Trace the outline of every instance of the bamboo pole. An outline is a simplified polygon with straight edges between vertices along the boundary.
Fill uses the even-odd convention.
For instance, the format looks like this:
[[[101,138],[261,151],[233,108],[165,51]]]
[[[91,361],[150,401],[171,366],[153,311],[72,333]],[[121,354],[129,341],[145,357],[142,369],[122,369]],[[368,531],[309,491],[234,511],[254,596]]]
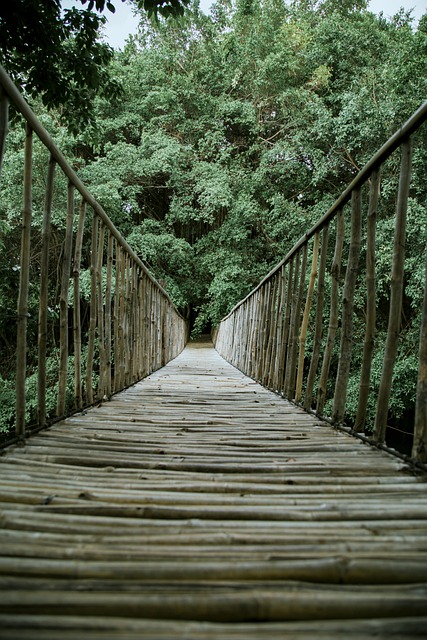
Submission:
[[[293,401],[295,394],[297,360],[298,338],[300,329],[301,315],[301,308],[305,285],[307,261],[308,249],[308,244],[306,243],[301,250],[302,254],[301,268],[299,280],[296,287],[296,296],[294,306],[294,312],[291,321],[290,344],[290,356],[287,365],[287,369],[289,369],[289,374],[287,390],[287,398]]]
[[[38,389],[37,418],[38,426],[44,426],[46,422],[46,368],[47,346],[48,289],[49,273],[49,250],[51,227],[51,217],[54,181],[54,175],[56,164],[54,158],[50,156],[48,168],[42,229],[42,239],[40,269],[40,296],[38,330]]]
[[[73,229],[74,211],[74,185],[69,180],[67,194],[67,211],[62,268],[60,303],[60,354],[59,377],[57,407],[57,416],[61,416],[65,415],[68,360],[68,313],[69,309],[68,302],[68,295],[70,278],[72,254]]]
[[[319,362],[323,325],[324,294],[325,286],[325,278],[328,250],[329,224],[323,229],[322,238],[322,242],[318,281],[316,305],[316,313],[313,349],[307,381],[304,399],[304,407],[306,411],[311,410],[314,384]]]
[[[285,374],[284,393],[285,397],[289,398],[290,394],[290,388],[291,354],[293,346],[295,309],[296,309],[300,266],[301,266],[300,251],[295,257],[295,268],[292,285],[290,308],[289,326],[288,333],[288,339]]]
[[[90,265],[91,285],[90,313],[89,326],[88,351],[85,380],[86,386],[86,400],[89,405],[93,403],[93,384],[92,380],[93,368],[93,362],[95,350],[96,315],[96,294],[97,290],[96,283],[96,270],[97,258],[98,236],[98,218],[93,211],[91,247],[91,261]]]
[[[342,326],[340,352],[335,388],[333,411],[332,418],[335,423],[341,423],[344,418],[346,400],[352,352],[353,334],[353,320],[354,294],[359,268],[359,261],[361,238],[361,224],[362,218],[361,193],[359,188],[352,193],[351,237],[348,261],[342,299]]]
[[[269,280],[262,289],[262,301],[260,317],[259,347],[257,361],[258,359],[257,380],[263,382],[264,376],[264,364],[266,357],[266,350],[270,327],[269,324],[269,313],[271,301],[271,281]]]
[[[117,364],[118,374],[118,380],[117,391],[125,386],[125,349],[124,345],[125,319],[125,285],[126,263],[126,257],[123,250],[120,247],[120,277],[118,285],[119,299],[118,330],[118,360]]]
[[[326,400],[328,379],[333,347],[335,342],[335,338],[338,327],[338,297],[341,268],[341,261],[344,238],[344,220],[343,211],[341,210],[337,213],[336,224],[336,236],[335,249],[331,271],[331,295],[329,319],[328,333],[323,358],[318,390],[316,409],[316,413],[322,417]]]
[[[73,270],[73,285],[74,289],[73,312],[74,357],[74,389],[75,407],[80,410],[83,406],[82,381],[82,376],[81,353],[82,348],[80,294],[80,279],[81,261],[84,231],[87,207],[87,204],[82,198],[80,206],[79,219],[75,242],[75,248]]]
[[[294,285],[294,272],[295,262],[299,263],[295,257],[292,257],[289,262],[289,266],[288,285],[286,295],[286,303],[284,320],[283,325],[283,345],[282,358],[280,363],[279,386],[279,391],[283,394],[285,394],[286,384],[286,367],[288,356],[288,345],[290,329],[290,323]]]
[[[131,280],[131,269],[130,258],[126,253],[125,258],[124,285],[125,294],[124,299],[124,377],[124,386],[128,386],[131,382],[131,322],[132,308],[131,289],[132,285]]]
[[[107,265],[106,282],[105,305],[105,362],[106,366],[105,389],[105,393],[108,398],[110,398],[112,393],[112,374],[111,370],[112,364],[112,282],[114,251],[114,238],[108,229],[107,236],[108,236],[107,247]]]
[[[413,447],[412,452],[412,457],[418,461],[423,463],[427,462],[427,263],[426,261],[424,296],[420,334],[419,351],[419,366],[417,388]]]
[[[248,375],[253,378],[255,378],[256,374],[255,364],[256,348],[258,325],[258,309],[260,293],[259,289],[250,300],[251,308],[252,327],[251,328],[250,353],[250,366],[248,370]]]
[[[140,282],[140,331],[141,339],[140,354],[139,358],[140,378],[145,377],[148,373],[146,369],[146,342],[147,338],[146,333],[146,316],[145,311],[146,289],[146,279],[143,273],[141,273]]]
[[[137,294],[138,273],[136,263],[132,263],[132,289],[131,293],[132,299],[132,335],[131,346],[132,344],[131,353],[131,367],[130,365],[132,382],[136,381],[138,377],[138,371],[137,367],[138,361],[138,341],[137,318],[138,305]]]
[[[113,329],[114,335],[113,342],[114,372],[113,387],[115,393],[120,389],[118,382],[119,382],[119,324],[120,302],[120,288],[121,266],[121,249],[116,239],[114,239],[115,253],[115,282],[113,306]]]
[[[275,303],[273,307],[273,327],[271,332],[272,336],[272,343],[269,358],[269,366],[267,382],[270,389],[275,390],[276,386],[278,359],[278,355],[280,347],[278,338],[282,312],[282,289],[283,271],[281,270],[275,278],[276,284],[275,299]]]
[[[272,278],[271,285],[270,299],[271,299],[269,315],[270,316],[269,323],[269,333],[267,347],[266,358],[264,370],[264,386],[271,389],[272,385],[271,379],[272,377],[272,366],[274,366],[277,341],[278,302],[279,288],[279,276],[277,275]]]
[[[354,428],[358,432],[363,432],[365,424],[367,407],[369,397],[371,366],[375,342],[376,322],[376,289],[375,258],[376,228],[377,212],[380,184],[380,174],[378,169],[371,175],[369,206],[367,225],[366,279],[367,294],[366,325],[362,366],[359,390],[358,408]]]
[[[286,353],[285,332],[285,320],[286,298],[287,289],[286,288],[286,265],[282,266],[280,278],[280,298],[279,321],[277,331],[277,339],[278,347],[276,357],[274,388],[279,394],[282,390],[282,385],[285,357]]]
[[[28,308],[29,274],[30,268],[31,234],[32,208],[32,139],[33,133],[31,128],[27,123],[26,127],[24,173],[22,231],[20,263],[20,274],[17,313],[17,338],[16,361],[16,433],[19,438],[23,438],[25,430],[26,392],[25,388],[26,374],[27,330]]]
[[[97,293],[96,297],[97,303],[97,310],[96,314],[97,320],[97,333],[98,343],[99,365],[99,377],[97,393],[97,399],[102,400],[105,394],[106,364],[105,345],[104,341],[105,337],[104,328],[104,303],[103,280],[103,266],[104,252],[105,230],[105,226],[101,221],[99,226],[98,243],[96,269],[96,283]]]
[[[5,151],[6,141],[8,131],[9,111],[9,98],[0,84],[0,178],[1,176],[3,159]]]
[[[406,221],[411,172],[412,152],[412,142],[409,138],[402,144],[400,174],[395,227],[393,260],[391,278],[390,305],[388,328],[385,349],[382,373],[377,403],[377,410],[375,423],[374,440],[382,444],[385,440],[385,436],[394,365],[397,352],[401,321],[406,233]]]
[[[298,372],[297,377],[295,397],[296,402],[300,402],[302,395],[302,388],[304,363],[305,347],[312,300],[316,278],[317,278],[317,268],[319,249],[319,232],[317,232],[314,237],[311,272],[310,276],[302,322],[300,331],[299,342]]]

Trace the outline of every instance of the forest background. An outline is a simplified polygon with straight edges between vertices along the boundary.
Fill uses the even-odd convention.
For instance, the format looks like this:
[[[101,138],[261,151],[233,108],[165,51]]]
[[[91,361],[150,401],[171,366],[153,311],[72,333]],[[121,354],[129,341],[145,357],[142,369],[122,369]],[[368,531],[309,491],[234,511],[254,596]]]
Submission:
[[[191,320],[194,333],[210,330],[287,252],[297,239],[324,213],[372,155],[420,105],[427,94],[427,13],[415,27],[409,13],[402,10],[390,19],[370,13],[367,1],[299,0],[219,0],[206,16],[193,0],[182,17],[153,19],[141,10],[139,29],[121,51],[113,51],[99,39],[102,24],[95,25],[94,48],[76,48],[76,33],[59,44],[70,57],[73,50],[77,69],[71,79],[63,67],[64,92],[57,96],[58,85],[32,92],[32,76],[17,72],[10,60],[2,60],[20,82],[37,114],[81,178],[180,309]],[[22,200],[23,125],[16,119],[9,134],[0,193],[0,419],[1,429],[7,430],[13,422],[14,390],[13,381],[16,304]],[[395,374],[391,416],[397,425],[413,410],[419,322],[427,225],[426,183],[427,151],[425,131],[416,138],[409,215],[409,235],[401,355]],[[383,176],[377,236],[378,254],[379,332],[386,330],[394,209],[394,189],[398,172],[397,161],[389,163]],[[45,150],[36,145],[34,175],[34,237],[40,236],[45,186]],[[61,255],[65,220],[65,201],[54,202],[52,254]],[[40,244],[33,240],[32,281],[37,281]],[[37,331],[37,292],[35,288],[29,325]],[[35,374],[28,379],[29,412],[36,368],[35,354],[28,355]],[[362,335],[364,302],[360,300],[355,330]],[[51,318],[57,316],[57,291],[52,291]],[[380,369],[381,353],[375,355],[372,380]],[[86,303],[90,296],[89,271],[85,271]],[[52,367],[55,360],[55,339],[52,335]],[[78,76],[88,81],[82,89]]]

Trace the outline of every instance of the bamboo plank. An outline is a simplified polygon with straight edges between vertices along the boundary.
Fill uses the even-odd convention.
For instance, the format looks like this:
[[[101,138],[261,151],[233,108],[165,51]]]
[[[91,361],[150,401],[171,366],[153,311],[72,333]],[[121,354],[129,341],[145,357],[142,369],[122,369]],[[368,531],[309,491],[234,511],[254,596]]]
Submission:
[[[259,385],[223,361],[209,343],[193,344],[166,366],[101,405],[71,417],[30,438],[23,447],[11,446],[0,459],[0,620],[7,637],[75,637],[80,628],[85,637],[126,637],[127,630],[136,637],[206,637],[312,637],[338,637],[351,627],[354,637],[386,637],[391,628],[421,637],[427,602],[427,476],[412,469],[403,461],[375,449],[326,424]],[[150,331],[164,346],[164,339],[152,325],[149,311]],[[230,345],[237,360],[243,357],[241,346]]]

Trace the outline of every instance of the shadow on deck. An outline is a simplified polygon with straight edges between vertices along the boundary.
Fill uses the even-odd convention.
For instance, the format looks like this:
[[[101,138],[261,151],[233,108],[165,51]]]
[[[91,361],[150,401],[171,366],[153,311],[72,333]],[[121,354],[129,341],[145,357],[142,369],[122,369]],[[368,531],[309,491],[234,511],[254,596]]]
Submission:
[[[167,366],[95,409],[72,417],[31,438],[24,447],[10,447],[0,459],[1,520],[0,597],[0,638],[233,638],[402,638],[425,637],[427,618],[427,511],[426,476],[417,476],[404,463],[327,426],[252,381],[224,361],[207,342],[191,344]]]

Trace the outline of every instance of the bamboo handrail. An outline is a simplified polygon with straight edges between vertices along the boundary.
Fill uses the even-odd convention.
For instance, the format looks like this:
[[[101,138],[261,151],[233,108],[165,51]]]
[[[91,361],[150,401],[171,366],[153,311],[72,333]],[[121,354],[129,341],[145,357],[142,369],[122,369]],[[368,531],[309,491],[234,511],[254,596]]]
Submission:
[[[366,325],[362,360],[360,364],[358,404],[353,426],[357,433],[365,428],[369,398],[374,399],[377,405],[375,423],[366,426],[374,429],[370,441],[382,446],[385,440],[394,365],[397,356],[404,280],[405,224],[410,185],[412,136],[427,119],[426,101],[389,140],[372,157],[332,206],[307,233],[303,235],[286,255],[244,299],[237,303],[221,321],[214,333],[215,346],[223,357],[247,374],[287,398],[302,404],[307,411],[315,410],[318,416],[337,425],[346,423],[350,372],[357,366],[353,361],[353,328],[356,300],[364,299],[366,306]],[[378,393],[371,386],[371,372],[376,336],[375,242],[381,166],[399,147],[401,151],[400,179],[397,195],[394,253],[391,271],[391,293],[389,319],[380,387]],[[426,403],[427,358],[426,339],[427,311],[424,307],[421,328],[419,355],[419,373],[412,457],[418,463],[427,462],[427,420]],[[362,228],[366,224],[366,286],[357,278],[361,268]],[[348,255],[344,257],[346,250],[344,223],[346,205],[351,201],[351,225]],[[334,257],[328,258],[327,235],[334,220],[337,228]],[[314,293],[319,238],[323,230],[323,236],[316,297]],[[364,223],[363,192],[368,181],[370,185],[368,212]],[[276,305],[278,280],[286,278],[287,285]],[[346,273],[340,301],[341,260],[346,260]],[[329,312],[324,310],[325,285],[328,277]],[[311,258],[311,274],[305,273],[308,254]],[[301,304],[305,294],[305,312],[301,317]],[[326,324],[329,329],[322,343],[323,328]],[[298,367],[295,359],[299,334]],[[237,343],[245,357],[240,357],[236,350]],[[340,338],[338,353],[335,338]],[[330,269],[325,268],[330,259]]]
[[[0,65],[0,169],[4,158],[8,121],[8,106],[10,102],[26,121],[26,133],[23,181],[24,186],[18,310],[16,386],[16,436],[22,440],[32,427],[42,428],[54,419],[51,406],[48,411],[46,400],[47,391],[52,394],[57,383],[56,416],[62,417],[92,404],[134,383],[174,357],[184,348],[187,336],[187,324],[166,291],[154,278],[68,163],[6,73]],[[29,340],[27,325],[31,266],[33,134],[37,135],[49,153],[41,243],[38,335],[35,346]],[[52,265],[49,253],[53,199],[59,189],[55,182],[56,167],[65,175],[67,182],[65,228],[60,259],[57,265]],[[27,425],[26,378],[35,368],[38,373],[37,406]],[[59,355],[56,381],[48,380],[47,361],[55,346],[50,334],[59,335]],[[90,300],[85,302],[81,275],[83,268],[90,272]],[[75,192],[81,195],[78,223],[74,224]],[[49,272],[61,273],[59,291],[55,293],[56,282],[49,280]],[[51,321],[48,334],[50,307],[59,309],[59,322]],[[34,346],[39,358],[34,358]],[[69,373],[74,362],[74,373]]]
[[[222,320],[224,320],[235,311],[236,307],[242,304],[248,298],[253,295],[256,290],[260,288],[280,269],[282,265],[287,263],[294,254],[310,239],[336,216],[339,210],[343,208],[349,201],[353,190],[363,185],[370,177],[373,171],[382,165],[400,145],[402,141],[410,136],[424,123],[427,118],[427,100],[419,108],[406,122],[377,152],[360,171],[354,179],[342,193],[329,210],[319,220],[314,226],[301,237],[281,261],[272,269],[248,295],[236,304]]]

